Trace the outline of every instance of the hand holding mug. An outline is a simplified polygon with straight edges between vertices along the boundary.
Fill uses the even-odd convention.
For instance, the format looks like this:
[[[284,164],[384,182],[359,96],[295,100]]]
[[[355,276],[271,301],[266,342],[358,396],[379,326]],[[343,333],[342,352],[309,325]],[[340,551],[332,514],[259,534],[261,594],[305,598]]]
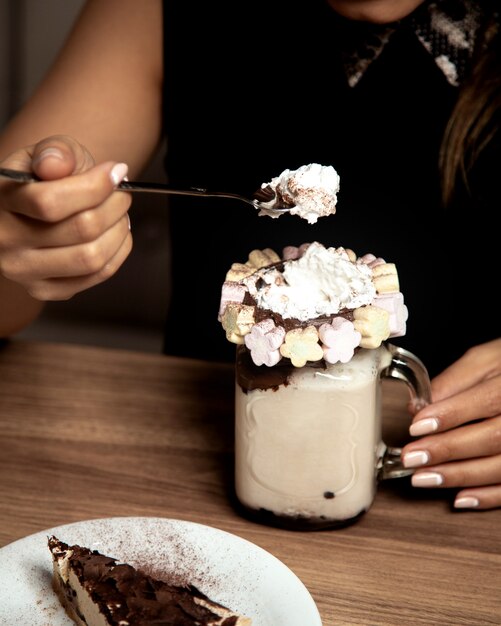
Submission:
[[[403,461],[406,467],[416,469],[411,482],[416,487],[459,487],[454,504],[455,508],[485,509],[501,507],[501,338],[493,341],[474,347],[432,381],[432,403],[416,413],[410,428],[410,434],[420,438],[403,448]]]

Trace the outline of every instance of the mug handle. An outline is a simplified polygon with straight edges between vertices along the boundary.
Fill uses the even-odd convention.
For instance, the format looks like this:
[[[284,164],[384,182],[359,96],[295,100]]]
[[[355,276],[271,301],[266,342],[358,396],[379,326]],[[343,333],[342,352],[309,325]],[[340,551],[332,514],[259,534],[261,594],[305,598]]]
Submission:
[[[407,384],[411,394],[411,401],[416,409],[419,410],[431,402],[431,385],[428,372],[422,361],[412,353],[389,342],[386,346],[391,356],[391,363],[381,371],[380,378],[392,378],[401,380]],[[414,469],[404,467],[401,458],[401,448],[385,446],[385,450],[378,464],[378,480],[403,477],[413,473]]]

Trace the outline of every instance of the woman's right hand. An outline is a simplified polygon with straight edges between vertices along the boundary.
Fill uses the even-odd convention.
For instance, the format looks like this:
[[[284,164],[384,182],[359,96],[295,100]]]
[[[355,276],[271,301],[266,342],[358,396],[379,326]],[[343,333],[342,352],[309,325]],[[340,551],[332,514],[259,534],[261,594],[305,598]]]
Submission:
[[[43,182],[22,183],[0,180],[0,275],[23,286],[32,297],[42,301],[70,299],[73,295],[110,278],[124,262],[133,247],[128,213],[131,202],[130,194],[114,191],[116,185],[126,176],[127,168],[124,163],[106,162],[95,165],[92,155],[80,144],[68,136],[53,136],[13,153],[1,163],[2,167],[34,172]]]

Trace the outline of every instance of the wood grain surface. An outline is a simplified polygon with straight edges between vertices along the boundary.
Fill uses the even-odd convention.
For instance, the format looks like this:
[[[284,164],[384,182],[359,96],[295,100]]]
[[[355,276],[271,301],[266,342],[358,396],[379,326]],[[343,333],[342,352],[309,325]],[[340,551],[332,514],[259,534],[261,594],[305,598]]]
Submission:
[[[382,482],[372,509],[356,524],[340,530],[313,532],[292,532],[256,524],[238,515],[233,504],[233,366],[119,350],[13,340],[0,345],[0,547],[35,532],[75,521],[114,516],[156,516],[194,521],[229,531],[255,543],[282,560],[306,585],[317,604],[324,626],[477,626],[501,624],[501,510],[481,512],[457,512],[450,509],[454,494],[446,490],[413,490],[407,478]],[[406,390],[398,382],[385,389],[385,432],[388,443],[402,443],[407,433]]]

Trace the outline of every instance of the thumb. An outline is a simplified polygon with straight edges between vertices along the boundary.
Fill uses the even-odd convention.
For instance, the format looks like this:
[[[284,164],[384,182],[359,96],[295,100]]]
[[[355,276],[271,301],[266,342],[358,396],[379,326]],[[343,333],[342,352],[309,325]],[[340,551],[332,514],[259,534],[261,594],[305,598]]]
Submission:
[[[94,165],[94,159],[88,150],[81,144],[71,137],[63,135],[56,135],[44,139],[39,142],[33,147],[32,160],[32,169],[36,176],[43,180],[54,180],[85,171]]]

